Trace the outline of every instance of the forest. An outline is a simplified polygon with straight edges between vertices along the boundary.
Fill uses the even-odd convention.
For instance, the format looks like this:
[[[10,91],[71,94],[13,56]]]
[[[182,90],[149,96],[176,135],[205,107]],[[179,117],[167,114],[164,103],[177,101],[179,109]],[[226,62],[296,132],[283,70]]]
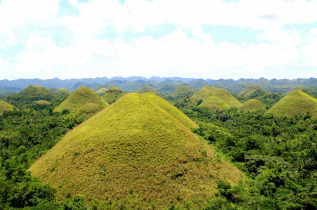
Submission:
[[[186,94],[177,95],[173,94],[160,95],[179,109],[200,126],[191,130],[212,148],[223,158],[231,163],[245,174],[246,182],[233,185],[226,181],[221,179],[217,181],[217,191],[214,197],[207,202],[202,209],[317,209],[317,119],[314,113],[299,114],[292,116],[283,116],[265,113],[266,111],[283,98],[285,94],[270,92],[256,92],[251,96],[240,95],[236,94],[236,98],[243,102],[251,98],[258,99],[264,104],[265,108],[255,111],[249,111],[236,107],[220,109],[212,109],[200,106],[202,100],[195,101],[191,100],[193,92]],[[56,194],[56,190],[48,185],[40,182],[38,178],[32,176],[28,169],[35,161],[49,150],[68,132],[91,117],[97,111],[73,112],[66,110],[57,113],[53,110],[69,95],[50,90],[51,94],[43,95],[43,97],[33,98],[34,95],[22,95],[3,96],[3,100],[15,105],[14,110],[4,112],[0,119],[0,209],[114,209],[126,209],[125,204],[102,203],[96,200],[87,200],[84,196],[75,195],[66,200],[61,201]],[[191,209],[191,206],[170,205],[169,209]],[[48,103],[32,103],[38,99],[50,101]],[[305,91],[315,95],[307,89]]]

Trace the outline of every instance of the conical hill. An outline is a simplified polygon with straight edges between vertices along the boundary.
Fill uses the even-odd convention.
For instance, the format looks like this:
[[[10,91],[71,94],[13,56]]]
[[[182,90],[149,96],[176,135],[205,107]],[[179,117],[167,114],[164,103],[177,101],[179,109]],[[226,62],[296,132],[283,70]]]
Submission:
[[[73,92],[58,106],[54,109],[54,112],[62,112],[63,110],[67,110],[72,111],[77,110],[87,103],[92,103],[97,105],[101,107],[104,107],[108,105],[108,104],[101,99],[95,92],[90,89],[86,87],[81,87]]]
[[[0,100],[0,116],[6,111],[12,111],[14,110],[14,106],[10,104]]]
[[[265,109],[265,105],[260,101],[256,99],[251,99],[247,101],[242,104],[241,108],[245,110],[246,111],[259,111],[257,110]]]
[[[124,95],[125,95],[125,92],[122,90],[116,87],[113,87],[107,91],[106,92],[103,96],[102,98],[108,103],[111,104],[113,103]]]
[[[20,105],[24,104],[24,105],[28,104],[32,104],[34,102],[41,100],[51,101],[52,100],[54,96],[53,93],[44,87],[40,86],[29,86],[25,88],[25,89],[18,93],[10,96],[9,95],[8,99],[12,104],[16,104]]]
[[[192,208],[198,208],[204,205],[212,197],[217,190],[217,180],[224,179],[235,185],[243,176],[240,171],[222,159],[217,159],[217,156],[209,146],[195,135],[168,110],[161,107],[171,107],[168,103],[152,93],[142,94],[132,93],[124,96],[115,103],[92,117],[71,131],[49,151],[44,155],[29,169],[33,175],[39,178],[42,182],[50,185],[57,190],[57,194],[60,199],[81,195],[88,199],[95,199],[101,202],[110,203],[115,207],[124,200],[124,206],[128,209],[147,209],[151,208],[166,209],[173,205],[181,205],[190,204]]]
[[[239,97],[250,98],[250,99],[259,97],[264,95],[268,92],[261,86],[256,84],[252,84],[248,86],[242,91],[238,94]]]
[[[215,96],[219,98],[225,102],[229,107],[240,107],[241,105],[241,103],[227,91],[223,89],[214,88],[207,86],[205,86],[196,92],[191,98],[192,100],[197,102],[197,101],[201,100],[203,101],[209,97],[210,96]]]
[[[182,97],[189,96],[193,95],[196,91],[191,87],[187,85],[183,85],[178,87],[172,92],[171,96],[177,98]]]
[[[101,88],[95,92],[100,96],[101,96],[106,93],[109,89],[107,88]]]
[[[293,91],[283,98],[266,112],[266,113],[275,115],[280,116],[285,116],[289,117],[297,115],[304,115],[308,113],[309,113],[315,116],[317,115],[317,99],[314,98],[305,93],[300,90],[296,90],[294,91]]]
[[[147,92],[153,93],[157,95],[161,94],[158,92],[160,91],[158,91],[153,87],[149,85],[147,85],[142,87],[136,92],[141,93],[149,93]]]
[[[221,110],[228,109],[231,107],[228,104],[218,97],[216,96],[210,96],[202,102],[198,107],[211,109],[215,111]]]

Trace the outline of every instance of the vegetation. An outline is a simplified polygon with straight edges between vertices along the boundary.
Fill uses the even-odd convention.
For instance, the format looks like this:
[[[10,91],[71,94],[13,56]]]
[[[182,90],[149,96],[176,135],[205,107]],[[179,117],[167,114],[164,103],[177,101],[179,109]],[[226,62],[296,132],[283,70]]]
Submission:
[[[100,96],[102,96],[110,89],[106,88],[101,88],[96,91],[96,93]]]
[[[265,109],[265,105],[260,101],[256,99],[251,99],[247,101],[242,104],[241,108],[246,111],[258,111],[264,109]]]
[[[90,89],[86,87],[81,87],[75,91],[70,94],[61,104],[54,109],[54,112],[61,112],[65,110],[72,111],[78,110],[79,109],[84,105],[88,103],[92,103],[97,105],[103,108],[107,106],[107,103],[102,100],[97,94]]]
[[[153,93],[157,95],[160,95],[159,91],[158,91],[153,87],[149,85],[147,85],[142,87],[136,92],[141,93],[146,93],[150,92],[148,93]]]
[[[0,101],[0,116],[6,111],[13,111],[14,110],[14,106],[3,101]]]
[[[241,97],[247,99],[252,99],[257,98],[263,96],[267,94],[267,91],[261,86],[256,84],[252,84],[248,86],[242,91],[238,94],[238,97]]]
[[[49,151],[38,160],[29,170],[44,183],[48,184],[57,190],[58,197],[63,200],[78,195],[83,195],[87,200],[96,199],[114,208],[122,205],[127,208],[168,208],[173,205],[182,207],[186,205],[192,208],[198,208],[204,206],[217,190],[217,180],[221,179],[235,185],[244,177],[241,172],[220,157],[204,142],[195,135],[171,113],[163,107],[172,107],[169,103],[152,93],[142,94],[132,93],[123,97],[111,106],[97,114],[71,131]]]
[[[103,96],[102,98],[108,103],[111,104],[118,100],[120,98],[124,95],[125,95],[125,92],[122,90],[118,88],[114,87],[113,87],[107,91]]]
[[[267,114],[272,114],[278,116],[285,116],[289,117],[297,115],[302,115],[311,114],[315,116],[317,115],[317,99],[314,98],[308,95],[300,90],[295,90],[290,93],[277,103],[271,108],[267,111]]]

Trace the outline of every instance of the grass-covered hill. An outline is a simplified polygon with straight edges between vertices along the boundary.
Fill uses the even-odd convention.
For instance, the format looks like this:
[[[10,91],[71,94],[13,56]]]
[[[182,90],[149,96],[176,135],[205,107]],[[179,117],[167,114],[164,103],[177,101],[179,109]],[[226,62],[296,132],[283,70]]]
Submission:
[[[191,87],[187,85],[183,85],[178,87],[171,93],[171,96],[175,98],[179,98],[187,96],[192,96],[196,91]]]
[[[196,92],[191,98],[192,100],[196,102],[201,100],[202,102],[210,96],[215,96],[222,100],[230,107],[240,107],[241,105],[241,103],[233,96],[227,91],[223,89],[214,88],[207,86],[205,86]]]
[[[136,92],[141,93],[149,93],[147,92],[153,93],[157,95],[158,95],[161,93],[158,91],[153,87],[149,85],[147,85],[142,87]]]
[[[90,89],[86,87],[81,87],[73,92],[58,106],[54,109],[54,112],[61,112],[64,110],[72,111],[80,109],[82,106],[88,103],[93,103],[101,107],[104,107],[108,105],[108,104],[101,99],[95,92]]]
[[[6,111],[12,111],[14,110],[14,106],[10,104],[0,100],[0,116]]]
[[[265,109],[265,105],[260,101],[256,99],[251,99],[247,101],[242,104],[241,108],[245,110],[246,111],[259,111],[257,110]]]
[[[228,104],[218,97],[216,96],[210,96],[202,102],[199,106],[199,107],[204,108],[206,108],[211,109],[215,111],[219,111],[221,110],[228,109],[231,107]]]
[[[50,102],[43,100],[38,100],[40,101],[36,101],[35,104],[42,105],[47,105],[52,104]]]
[[[8,97],[8,101],[13,104],[22,106],[24,105],[31,104],[34,102],[41,100],[51,101],[54,97],[53,93],[44,87],[40,86],[29,86],[20,92],[15,94]]]
[[[217,180],[222,179],[226,180],[232,184],[237,184],[238,180],[244,177],[241,172],[216,154],[211,147],[192,133],[190,129],[178,119],[182,118],[188,120],[166,101],[151,93],[142,94],[132,93],[124,96],[115,103],[92,117],[72,130],[49,151],[34,163],[29,170],[44,183],[48,184],[57,190],[58,197],[63,200],[78,195],[84,196],[87,200],[94,199],[110,204],[113,208],[142,209],[167,209],[173,205],[183,207],[187,205],[194,209],[202,208],[217,192]],[[192,122],[187,124],[196,124]]]
[[[295,90],[290,93],[283,98],[266,112],[266,113],[271,114],[278,116],[285,116],[289,117],[297,115],[304,115],[308,113],[309,113],[316,116],[317,114],[317,99],[316,99],[305,93],[300,90]]]
[[[252,99],[260,97],[265,95],[266,93],[267,95],[267,91],[261,86],[256,84],[252,84],[248,86],[238,94],[238,97],[246,98],[248,99]]]
[[[107,88],[101,88],[97,90],[96,93],[100,96],[104,95],[109,89]]]
[[[111,104],[113,103],[124,95],[125,95],[125,92],[122,90],[116,87],[113,87],[107,91],[106,92],[103,96],[102,98],[108,103]]]

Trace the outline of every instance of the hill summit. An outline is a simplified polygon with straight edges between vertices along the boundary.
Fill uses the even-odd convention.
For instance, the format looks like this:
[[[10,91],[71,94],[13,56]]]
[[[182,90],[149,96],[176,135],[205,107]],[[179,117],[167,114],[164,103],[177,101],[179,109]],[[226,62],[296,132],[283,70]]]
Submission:
[[[253,99],[258,97],[263,96],[266,94],[267,94],[267,92],[262,86],[255,84],[251,84],[248,86],[242,91],[237,95],[240,97],[241,97],[249,99]]]
[[[12,111],[14,110],[14,106],[10,104],[0,100],[0,116],[6,111]]]
[[[257,110],[265,109],[265,105],[260,101],[256,99],[251,99],[247,101],[242,104],[241,108],[245,110],[246,111],[259,111]]]
[[[316,99],[300,90],[294,90],[283,98],[266,112],[266,113],[275,115],[280,116],[285,116],[289,117],[297,115],[304,115],[308,113],[309,113],[316,116],[317,114],[317,99]]]
[[[157,95],[161,94],[158,92],[160,91],[158,91],[153,87],[149,85],[147,85],[142,87],[136,92],[141,93],[147,93],[148,92],[153,93]]]
[[[104,94],[102,98],[108,103],[111,104],[113,103],[124,95],[125,95],[125,92],[122,90],[116,87],[112,87],[111,89],[107,90]]]
[[[166,209],[172,205],[183,206],[189,203],[192,208],[198,208],[207,203],[217,190],[217,180],[222,179],[226,180],[233,184],[237,184],[238,180],[244,176],[240,171],[216,155],[209,145],[192,133],[189,127],[198,126],[179,110],[163,99],[152,93],[141,94],[132,93],[126,95],[107,108],[98,113],[71,131],[29,169],[33,175],[39,178],[42,182],[50,185],[55,188],[60,199],[81,195],[88,199],[95,199],[101,202],[111,204],[113,208],[124,207],[128,209],[147,209],[151,208]]]
[[[172,92],[171,96],[177,98],[188,96],[189,96],[193,95],[196,91],[191,87],[187,85],[183,85],[178,87]]]
[[[73,92],[58,106],[54,109],[54,112],[62,112],[63,110],[67,110],[72,111],[80,109],[82,106],[88,103],[93,103],[97,105],[98,106],[103,107],[107,106],[107,103],[102,100],[95,92],[90,89],[86,87],[81,87]]]
[[[9,96],[8,100],[13,104],[22,104],[26,105],[27,104],[31,104],[34,102],[41,100],[51,101],[54,98],[53,93],[44,87],[40,86],[29,86],[25,88],[25,89],[18,93],[13,95]]]

